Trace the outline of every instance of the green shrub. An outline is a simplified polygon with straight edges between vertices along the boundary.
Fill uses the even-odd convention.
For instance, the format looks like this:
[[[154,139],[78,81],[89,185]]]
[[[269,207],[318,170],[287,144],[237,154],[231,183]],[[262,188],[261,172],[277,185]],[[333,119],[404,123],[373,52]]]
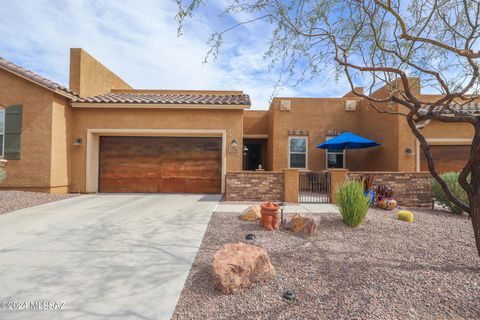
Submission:
[[[448,172],[440,175],[447,184],[455,197],[464,203],[468,203],[468,197],[464,189],[463,190],[458,181],[459,176],[459,172]],[[432,185],[432,189],[435,197],[437,201],[448,209],[455,214],[462,214],[463,210],[451,202],[446,195],[437,181],[433,179]]]
[[[369,208],[369,200],[364,194],[364,188],[362,183],[358,181],[349,180],[342,185],[337,191],[336,196],[337,205],[342,216],[343,220],[345,224],[351,227],[356,227],[361,224],[364,220],[367,212]]]
[[[5,169],[4,168],[0,168],[0,183],[1,183],[7,178],[7,174]]]
[[[407,222],[412,223],[414,219],[414,216],[412,212],[404,210],[397,212],[397,219]]]

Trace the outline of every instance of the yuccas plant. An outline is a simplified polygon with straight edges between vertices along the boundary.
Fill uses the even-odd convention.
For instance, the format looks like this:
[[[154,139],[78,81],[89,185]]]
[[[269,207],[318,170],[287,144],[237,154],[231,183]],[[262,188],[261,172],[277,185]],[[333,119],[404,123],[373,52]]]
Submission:
[[[348,180],[337,190],[336,197],[337,205],[342,216],[343,220],[345,224],[351,227],[356,227],[361,224],[364,220],[366,215],[369,208],[369,200],[364,194],[364,187],[362,182],[352,180]]]
[[[465,203],[468,203],[469,200],[466,191],[460,186],[459,179],[460,172],[448,172],[441,174],[441,178],[446,182],[453,195]],[[432,188],[435,198],[439,203],[447,208],[451,212],[455,214],[462,214],[463,210],[456,205],[448,198],[438,182],[436,180],[432,180]]]

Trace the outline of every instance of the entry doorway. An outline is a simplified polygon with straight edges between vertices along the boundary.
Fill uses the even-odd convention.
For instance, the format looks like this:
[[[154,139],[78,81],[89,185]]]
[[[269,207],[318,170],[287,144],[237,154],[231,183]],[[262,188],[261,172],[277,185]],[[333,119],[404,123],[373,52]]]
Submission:
[[[251,170],[251,171],[259,169],[260,165],[262,169],[266,169],[266,153],[267,139],[257,139],[249,138],[243,140],[243,170]]]

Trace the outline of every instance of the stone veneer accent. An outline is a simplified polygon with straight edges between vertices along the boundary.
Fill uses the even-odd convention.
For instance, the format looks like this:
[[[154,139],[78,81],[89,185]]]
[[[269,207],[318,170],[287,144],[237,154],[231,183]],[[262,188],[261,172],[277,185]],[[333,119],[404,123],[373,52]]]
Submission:
[[[348,177],[355,179],[359,179],[363,176],[373,176],[374,180],[373,181],[374,186],[383,185],[393,189],[395,198],[400,206],[415,207],[431,207],[433,195],[431,188],[431,175],[427,172],[349,172]]]
[[[244,171],[242,172],[228,172],[226,175],[226,200],[229,201],[284,201],[284,172],[268,171]]]

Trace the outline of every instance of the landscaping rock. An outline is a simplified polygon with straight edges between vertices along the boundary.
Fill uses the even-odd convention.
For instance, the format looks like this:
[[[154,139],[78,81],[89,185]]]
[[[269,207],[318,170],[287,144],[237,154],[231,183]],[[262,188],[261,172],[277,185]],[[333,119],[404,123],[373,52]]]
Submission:
[[[312,236],[316,234],[317,228],[317,219],[313,218],[306,218],[305,220],[304,227],[303,231],[306,236]]]
[[[302,215],[298,214],[294,215],[290,221],[290,228],[292,231],[296,233],[301,232],[304,230],[305,223],[305,219]]]
[[[285,225],[287,229],[292,231],[295,233],[302,233],[307,236],[311,236],[315,234],[316,234],[317,227],[318,223],[318,219],[313,217],[305,217],[299,214],[295,214],[290,220],[289,219]]]
[[[226,294],[232,294],[243,288],[248,287],[251,283],[262,282],[267,280],[275,276],[275,271],[271,263],[268,255],[265,249],[252,245],[239,242],[240,243],[231,243],[223,245],[215,254],[213,258],[212,274],[214,279],[216,288]]]
[[[261,212],[260,214],[261,208],[259,205],[255,205],[249,207],[244,210],[243,211],[240,217],[240,219],[247,221],[255,221],[261,218]]]

